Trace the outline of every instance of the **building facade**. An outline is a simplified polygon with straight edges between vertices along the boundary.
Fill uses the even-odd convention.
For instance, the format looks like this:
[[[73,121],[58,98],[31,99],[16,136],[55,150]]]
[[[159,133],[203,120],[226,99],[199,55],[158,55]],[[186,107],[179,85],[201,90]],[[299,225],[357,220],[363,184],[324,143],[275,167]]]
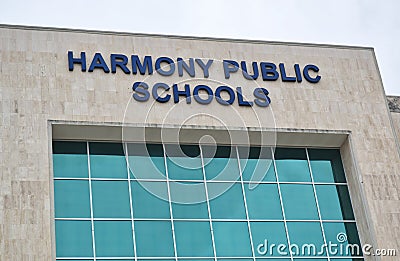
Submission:
[[[1,151],[0,210],[0,260],[257,260],[397,260],[400,249],[400,164],[398,99],[389,96],[389,107],[383,88],[373,48],[359,47],[152,35],[2,25],[0,29]]]

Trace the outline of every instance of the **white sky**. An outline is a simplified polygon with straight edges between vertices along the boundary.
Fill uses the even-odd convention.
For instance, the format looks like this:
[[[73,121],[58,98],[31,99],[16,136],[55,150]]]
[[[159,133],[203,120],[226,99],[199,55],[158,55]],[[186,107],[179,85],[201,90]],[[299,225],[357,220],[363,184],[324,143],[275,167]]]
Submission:
[[[0,23],[86,29],[107,30],[141,33],[151,33],[202,36],[301,42],[370,46],[374,46],[387,95],[400,95],[400,85],[395,78],[400,72],[399,62],[400,58],[400,0],[375,1],[371,0],[334,0],[329,1],[313,0],[255,0],[251,1],[235,0],[157,0],[130,1],[116,0],[107,1],[101,0],[93,1],[71,0],[67,1],[47,0],[2,0],[0,11]]]

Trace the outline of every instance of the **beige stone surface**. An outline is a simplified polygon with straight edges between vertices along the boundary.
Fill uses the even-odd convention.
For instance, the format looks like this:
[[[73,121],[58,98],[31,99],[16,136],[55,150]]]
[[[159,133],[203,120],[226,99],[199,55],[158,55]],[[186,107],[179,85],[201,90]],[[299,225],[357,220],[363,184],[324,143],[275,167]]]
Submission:
[[[381,81],[372,49],[344,47],[258,42],[230,41],[170,37],[144,36],[91,32],[8,28],[3,26],[0,30],[0,185],[0,260],[52,260],[52,234],[51,175],[49,143],[51,136],[48,126],[49,120],[81,121],[97,123],[149,123],[188,124],[219,126],[223,123],[229,126],[270,127],[293,129],[346,130],[351,132],[351,143],[354,159],[349,160],[355,169],[346,175],[360,175],[359,185],[365,193],[363,197],[369,214],[371,230],[379,248],[400,248],[400,160],[389,118]],[[193,101],[190,105],[180,103],[174,107],[173,102],[153,104],[151,100],[145,103],[129,102],[132,93],[131,86],[133,82],[143,80],[145,76],[127,75],[118,70],[116,74],[109,74],[96,70],[92,73],[79,71],[79,67],[72,72],[68,71],[67,53],[70,49],[75,55],[84,50],[89,61],[95,52],[101,52],[106,60],[111,53],[146,55],[150,55],[154,58],[161,56],[191,58],[214,58],[215,62],[210,72],[210,78],[235,86],[242,86],[246,93],[258,84],[269,90],[272,103],[269,108],[253,107],[254,111],[246,107],[218,105],[215,100],[208,106],[200,105]],[[238,73],[228,80],[223,79],[222,65],[216,62],[225,59],[279,63],[304,65],[310,63],[318,65],[322,79],[317,85],[305,81],[298,83],[247,81]],[[184,80],[178,76],[164,77],[156,74],[145,81],[152,83],[160,81],[169,84]],[[269,117],[273,114],[275,122],[263,119],[258,122],[256,115]],[[199,116],[188,121],[187,116],[208,113],[216,117]],[[400,126],[400,117],[396,114],[393,118],[396,126]],[[358,216],[361,224],[367,218]],[[395,257],[383,260],[397,260]],[[127,117],[123,117],[127,108]],[[209,83],[214,87],[219,85]]]

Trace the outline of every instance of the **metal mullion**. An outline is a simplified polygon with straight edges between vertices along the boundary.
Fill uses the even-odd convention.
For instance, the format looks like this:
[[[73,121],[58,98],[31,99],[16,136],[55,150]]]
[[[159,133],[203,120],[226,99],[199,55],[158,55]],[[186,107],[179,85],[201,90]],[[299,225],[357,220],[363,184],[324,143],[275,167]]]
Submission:
[[[244,185],[242,174],[242,172],[240,160],[238,148],[238,146],[235,146],[237,159],[238,163],[239,172],[240,176],[240,181],[242,189],[242,194],[244,202],[246,218],[247,223],[248,227],[249,234],[251,247],[252,255],[254,261],[256,260],[254,248],[254,244],[250,224],[248,211],[247,200]]]
[[[135,232],[134,217],[133,207],[132,192],[130,175],[129,166],[129,158],[128,147],[127,143],[123,143],[125,148],[126,165],[127,171],[129,196],[130,208],[131,225],[132,231],[132,235],[134,251],[134,260],[137,261],[137,252]]]
[[[210,230],[211,234],[213,251],[214,257],[214,261],[217,261],[216,248],[215,243],[215,239],[214,235],[212,219],[211,215],[210,200],[209,202],[208,192],[207,181],[205,171],[204,161],[202,147],[199,143],[200,153],[201,162],[203,177],[204,185],[205,189],[206,199],[208,214],[209,222],[210,226]]]
[[[307,161],[311,177],[312,185],[315,199],[316,203],[319,220],[322,233],[326,251],[328,261],[330,260],[329,252],[328,250],[326,238],[325,233],[323,226],[322,219],[319,206],[316,190],[314,180],[310,162],[309,157],[308,150],[309,149],[305,148],[306,151]]]
[[[96,261],[96,252],[95,237],[94,224],[93,205],[92,185],[91,178],[91,169],[90,158],[89,143],[88,141],[86,142],[87,146],[87,153],[88,171],[89,190],[90,204],[90,212],[91,218],[90,216],[91,221],[92,239],[92,240],[93,260]]]
[[[292,252],[291,253],[290,248],[291,244],[289,235],[288,230],[286,216],[284,208],[283,203],[280,185],[275,159],[274,152],[273,148],[271,146],[272,162],[274,169],[277,185],[280,202],[283,218],[284,225],[285,229],[286,237],[287,237],[289,250],[290,258],[292,261],[294,260]]]
[[[168,197],[170,214],[170,218],[172,231],[173,241],[174,252],[175,260],[178,261],[177,253],[176,238],[174,224],[172,208],[172,203],[170,190],[169,177],[167,162],[167,157],[165,147],[164,143],[163,145],[162,143],[163,149],[164,162],[166,178],[167,188]]]

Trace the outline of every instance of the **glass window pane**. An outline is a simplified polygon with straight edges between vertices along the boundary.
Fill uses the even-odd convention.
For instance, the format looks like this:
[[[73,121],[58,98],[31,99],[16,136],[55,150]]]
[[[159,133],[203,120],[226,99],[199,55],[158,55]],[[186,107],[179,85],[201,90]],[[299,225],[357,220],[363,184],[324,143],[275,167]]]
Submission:
[[[213,222],[213,228],[215,241],[216,253],[218,257],[251,257],[252,253],[251,248],[247,222]]]
[[[125,155],[124,154],[123,147],[121,143],[101,143],[89,143],[90,158],[91,178],[127,178],[127,171]]]
[[[84,178],[88,178],[88,164],[86,146],[86,142],[69,142],[53,141],[53,163],[54,177],[67,177]]]
[[[238,147],[241,166],[242,173],[242,177],[244,181],[251,181],[255,182],[266,181],[274,182],[276,179],[272,157],[271,148],[267,147]]]
[[[283,220],[283,218],[278,191],[277,184],[258,184],[256,187],[252,188],[250,186],[255,184],[244,184],[246,199],[248,209],[249,219],[278,219]]]
[[[172,229],[170,221],[135,221],[135,233],[137,252],[138,257],[174,257],[174,249],[172,235]]]
[[[167,162],[168,170],[168,175],[170,179],[179,180],[204,180],[201,161],[199,147],[194,145],[183,145],[179,146],[173,145],[166,145]]]
[[[311,178],[305,149],[294,148],[288,149],[290,148],[276,148],[275,153],[276,166],[279,179],[280,182],[311,182]]]
[[[176,241],[177,251],[178,257],[214,257],[213,251],[211,235],[210,222],[197,222],[179,221],[175,221],[174,224]]]
[[[95,218],[130,218],[130,207],[129,196],[128,181],[92,181],[93,205],[93,213]]]
[[[314,182],[339,183],[345,183],[346,181],[339,150],[337,149],[308,149],[308,151]]]
[[[326,239],[328,246],[331,241],[331,244],[337,244],[337,247],[333,248],[329,251],[331,256],[362,256],[362,249],[358,235],[356,224],[351,222],[347,223],[335,222],[324,222],[323,225]]]
[[[89,182],[86,180],[54,180],[55,208],[55,217],[58,218],[62,217],[65,218],[90,218],[90,210],[89,187]]]
[[[167,183],[165,182],[151,182],[140,181],[142,182],[132,181],[131,184],[134,217],[137,218],[170,218],[169,204],[168,200]]]
[[[205,187],[203,182],[169,182],[172,204],[172,210],[174,218],[189,218],[204,219],[208,219],[208,210],[207,206],[206,199]]]
[[[288,259],[284,258],[269,258],[265,259],[261,258],[256,258],[256,261],[291,261],[291,260],[289,257]],[[308,260],[304,260],[304,259],[301,261],[306,261]]]
[[[284,256],[281,250],[279,253],[277,248],[271,248],[271,245],[274,244],[277,246],[281,244],[288,246],[285,227],[283,222],[251,222],[251,229],[253,240],[254,250],[255,256],[263,256],[267,257],[272,256]],[[288,256],[290,256],[289,250],[286,250]]]
[[[127,149],[129,157],[128,158],[129,169],[131,173],[131,178],[138,179],[159,179],[166,180],[164,156],[163,148],[161,144],[127,144]]]
[[[343,185],[316,185],[316,191],[320,209],[321,215],[322,220],[354,220],[354,217],[351,204],[350,199],[348,192],[347,186]]]
[[[224,146],[208,146],[202,146],[204,166],[205,170],[206,180],[232,181],[240,180],[239,164],[238,166],[236,151],[234,147]]]
[[[287,226],[291,245],[295,244],[299,247],[298,249],[294,248],[293,250],[297,256],[326,256],[326,251],[322,234],[321,226],[319,222],[287,222]]]
[[[56,240],[56,253],[57,257],[93,257],[92,238],[91,221],[79,221],[55,220]]]
[[[215,219],[246,219],[241,183],[223,183],[217,182],[219,183],[207,183],[207,187],[210,201],[211,217]]]
[[[133,235],[132,230],[132,221],[95,221],[94,224],[95,231],[96,257],[133,257],[134,255]]]
[[[314,195],[314,191],[312,185],[296,184],[280,184],[281,189],[283,205],[285,210],[286,219],[291,220],[317,220],[319,219]]]

